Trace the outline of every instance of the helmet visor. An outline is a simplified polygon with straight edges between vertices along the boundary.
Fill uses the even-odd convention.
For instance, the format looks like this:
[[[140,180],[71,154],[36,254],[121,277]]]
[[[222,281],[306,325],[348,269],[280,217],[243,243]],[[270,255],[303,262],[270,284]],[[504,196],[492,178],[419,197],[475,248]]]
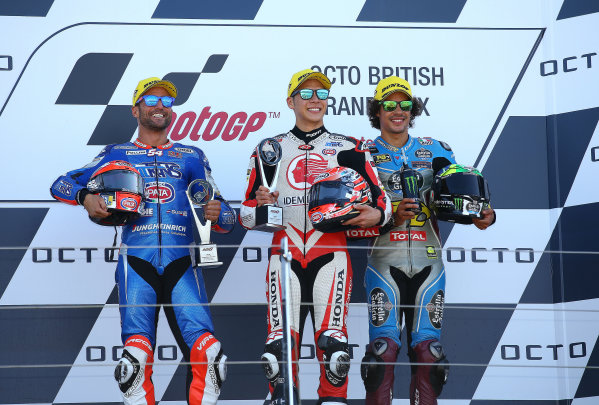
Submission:
[[[337,204],[344,205],[352,198],[353,187],[347,185],[338,181],[329,182],[325,181],[324,182],[320,182],[313,185],[310,190],[310,202],[309,207],[310,209],[317,206],[321,206],[327,204]]]
[[[476,175],[464,174],[466,175],[454,174],[442,179],[439,190],[441,194],[466,195],[473,196],[478,196],[489,200],[489,192],[487,184],[483,177]]]
[[[127,191],[138,194],[143,195],[144,191],[143,179],[137,173],[126,170],[113,170],[100,174],[95,178],[101,183],[106,191]]]

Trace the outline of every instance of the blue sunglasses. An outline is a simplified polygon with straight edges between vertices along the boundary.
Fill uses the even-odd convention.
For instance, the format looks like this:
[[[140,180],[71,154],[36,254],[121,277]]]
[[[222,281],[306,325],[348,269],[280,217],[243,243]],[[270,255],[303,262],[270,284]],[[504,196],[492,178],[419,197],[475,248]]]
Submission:
[[[157,105],[159,99],[161,101],[163,106],[166,108],[171,108],[175,100],[175,98],[168,96],[164,96],[160,97],[155,95],[143,95],[145,96],[141,96],[137,103],[141,103],[141,99],[143,99],[146,105],[150,107]]]
[[[291,93],[291,97],[293,97],[298,94],[299,94],[302,99],[307,100],[311,99],[313,96],[315,91],[317,98],[321,100],[325,100],[328,98],[329,94],[329,90],[325,89],[302,89],[300,90],[295,90],[295,91]]]

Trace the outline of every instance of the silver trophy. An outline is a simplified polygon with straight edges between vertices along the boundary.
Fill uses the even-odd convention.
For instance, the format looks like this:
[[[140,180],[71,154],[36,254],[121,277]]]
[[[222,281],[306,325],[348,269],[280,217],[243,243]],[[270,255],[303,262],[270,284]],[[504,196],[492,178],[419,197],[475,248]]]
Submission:
[[[194,207],[204,207],[210,201],[214,199],[214,189],[210,183],[203,179],[195,179],[189,185],[187,191],[187,196],[200,238],[199,253],[199,261],[196,265],[200,267],[216,267],[224,264],[218,260],[217,245],[210,242],[210,234],[212,221],[206,219],[202,222],[195,211]]]
[[[278,180],[280,166],[279,163],[282,157],[282,149],[280,144],[275,138],[267,138],[262,140],[256,150],[257,156],[259,159],[259,163],[262,185],[268,188],[269,192],[273,192]],[[256,208],[256,225],[251,229],[268,232],[275,232],[284,229],[283,220],[283,209],[275,204],[266,204]],[[274,167],[274,172],[270,183],[267,182],[265,170],[265,166]]]

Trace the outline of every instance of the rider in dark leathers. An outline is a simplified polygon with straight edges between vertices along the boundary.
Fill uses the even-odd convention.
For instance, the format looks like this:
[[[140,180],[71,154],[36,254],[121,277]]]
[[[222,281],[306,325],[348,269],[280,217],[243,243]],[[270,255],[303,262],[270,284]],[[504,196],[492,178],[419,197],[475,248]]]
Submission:
[[[192,405],[214,404],[217,400],[225,371],[225,360],[220,343],[213,335],[214,329],[207,303],[207,297],[201,271],[194,268],[192,211],[185,193],[189,183],[196,179],[205,179],[214,186],[216,197],[204,207],[204,217],[214,222],[211,230],[223,233],[231,231],[235,223],[235,212],[216,189],[207,158],[199,148],[173,143],[167,139],[166,130],[172,118],[172,108],[164,106],[162,98],[156,105],[148,106],[145,96],[176,97],[176,89],[173,83],[155,78],[141,80],[134,94],[132,112],[139,125],[139,138],[133,142],[106,146],[92,162],[80,169],[71,171],[55,180],[50,190],[53,197],[68,204],[84,206],[91,217],[104,218],[109,216],[104,200],[88,191],[86,185],[95,170],[107,162],[118,160],[130,162],[140,173],[145,181],[145,209],[140,217],[122,228],[122,241],[116,273],[116,281],[118,285],[124,352],[115,373],[125,404],[155,404],[154,389],[151,378],[154,348],[156,344],[156,326],[160,305],[165,303],[164,310],[174,335],[186,359],[192,362],[188,376],[188,402]]]

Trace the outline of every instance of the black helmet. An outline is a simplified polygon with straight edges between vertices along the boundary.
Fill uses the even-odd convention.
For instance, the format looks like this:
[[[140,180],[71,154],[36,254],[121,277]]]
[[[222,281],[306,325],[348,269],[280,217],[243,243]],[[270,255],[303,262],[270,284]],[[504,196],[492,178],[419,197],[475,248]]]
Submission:
[[[456,164],[451,164],[438,171],[433,180],[431,197],[432,205],[438,219],[443,221],[454,222],[462,224],[472,224],[472,218],[482,218],[481,212],[490,206],[490,194],[487,183],[480,172],[475,168]]]
[[[124,161],[112,161],[104,164],[93,173],[87,185],[88,192],[98,195],[104,199],[108,210],[112,214],[105,218],[89,218],[94,222],[100,225],[109,226],[121,226],[126,224],[139,217],[144,208],[144,181],[139,171],[128,162]]]
[[[368,184],[361,175],[351,168],[343,167],[336,167],[327,170],[319,175],[315,180],[309,191],[309,209],[308,214],[314,228],[319,231],[329,233],[343,231],[354,228],[340,223],[359,215],[359,211],[353,208],[355,204],[369,204],[372,200],[370,188]]]

